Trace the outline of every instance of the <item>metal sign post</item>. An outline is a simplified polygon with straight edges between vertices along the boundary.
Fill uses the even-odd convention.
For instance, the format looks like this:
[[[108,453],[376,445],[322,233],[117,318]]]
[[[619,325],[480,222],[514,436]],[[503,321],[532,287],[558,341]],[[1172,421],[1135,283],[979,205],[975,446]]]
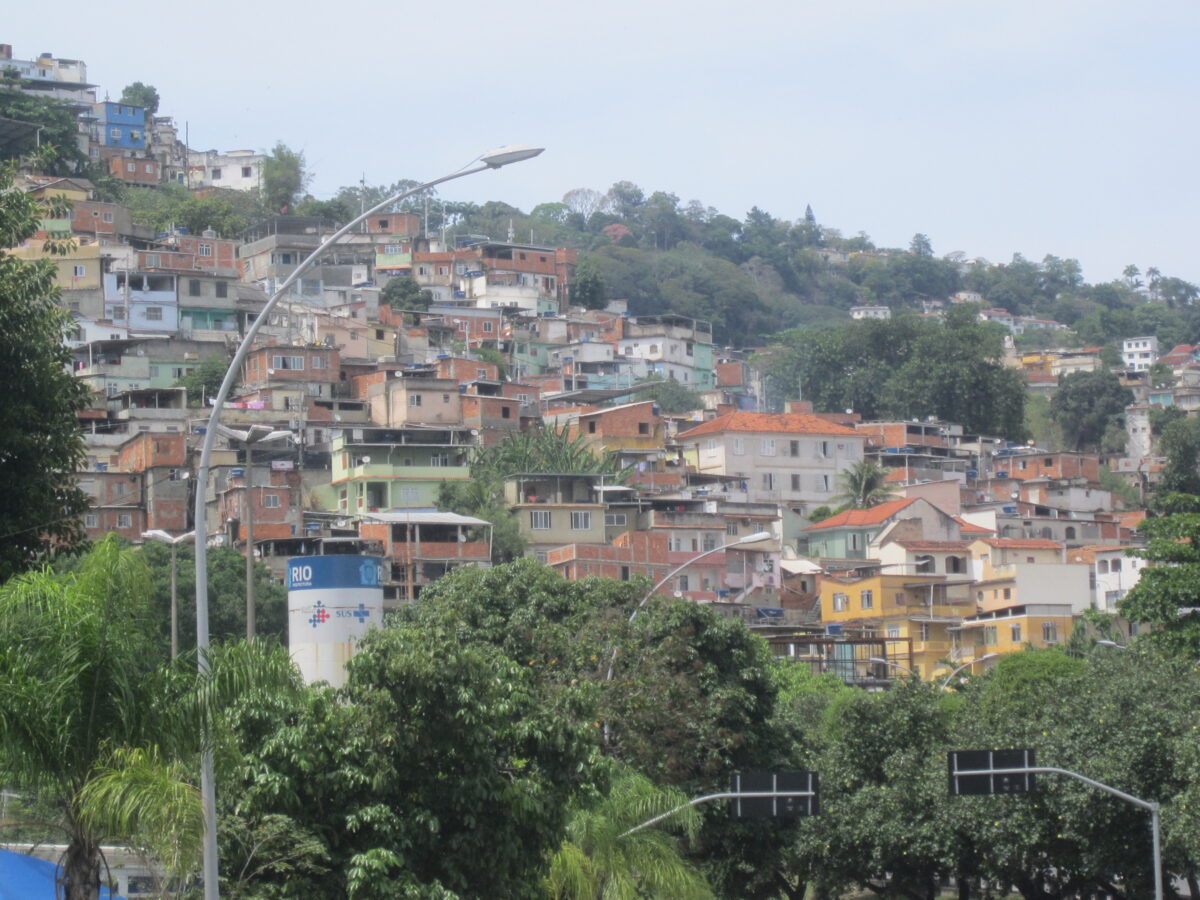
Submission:
[[[1155,900],[1163,900],[1160,806],[1157,802],[1144,800],[1070,770],[1054,767],[1032,765],[1035,752],[1030,749],[997,751],[951,751],[948,755],[950,794],[967,795],[1027,793],[1035,789],[1034,775],[1041,773],[1066,775],[1151,812],[1152,847],[1155,891]],[[1029,764],[1011,764],[1018,760]]]
[[[619,836],[625,837],[673,816],[686,808],[717,800],[728,799],[736,801],[731,805],[731,814],[737,818],[794,818],[815,815],[819,813],[819,777],[815,771],[735,774],[731,778],[733,790],[697,797],[635,826]],[[751,789],[760,786],[765,789]]]

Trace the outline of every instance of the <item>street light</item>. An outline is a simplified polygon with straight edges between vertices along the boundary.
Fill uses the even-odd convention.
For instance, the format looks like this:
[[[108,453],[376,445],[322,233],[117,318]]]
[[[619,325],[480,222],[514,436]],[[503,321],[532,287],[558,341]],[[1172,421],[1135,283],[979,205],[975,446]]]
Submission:
[[[1122,650],[1129,650],[1129,647],[1108,639],[1096,640],[1096,644],[1102,646]]]
[[[229,365],[213,403],[213,408],[205,433],[198,465],[194,520],[196,533],[207,535],[205,498],[211,457],[218,425],[234,380],[249,351],[260,328],[269,319],[269,314],[294,283],[341,238],[370,216],[393,204],[444,182],[539,156],[543,149],[525,144],[491,150],[479,157],[477,163],[388,197],[330,235],[285,278],[248,329]],[[201,758],[201,789],[204,824],[203,865],[204,900],[215,900],[219,897],[216,828],[215,792],[211,749],[204,749]],[[207,589],[207,540],[197,541],[195,557],[198,665],[202,674],[209,669],[205,651],[209,645]]]
[[[627,624],[631,624],[645,605],[656,592],[673,577],[685,568],[710,555],[739,545],[758,542],[772,539],[773,535],[769,532],[757,532],[737,540],[700,553],[671,571],[653,586],[640,601],[631,614]],[[614,648],[612,656],[606,677],[606,681],[611,681],[619,648]]]
[[[161,529],[153,529],[141,533],[144,539],[167,544],[170,548],[170,624],[171,658],[175,659],[179,653],[178,630],[177,577],[177,549],[179,544],[194,540],[195,532],[191,531],[176,537]]]
[[[941,683],[940,687],[943,691],[948,687],[951,680],[961,671],[976,663],[980,663],[998,657],[998,653],[988,653],[978,658],[962,664],[950,672]]]
[[[273,430],[268,426],[256,424],[244,431],[230,428],[222,424],[217,428],[225,437],[240,441],[246,450],[245,501],[246,550],[245,581],[246,625],[246,640],[254,640],[256,633],[255,575],[253,523],[253,450],[255,445],[289,437],[296,437],[292,432],[284,430]]]
[[[910,668],[902,665],[896,662],[879,657],[869,657],[867,661],[897,668],[914,678],[918,677],[914,671]]]

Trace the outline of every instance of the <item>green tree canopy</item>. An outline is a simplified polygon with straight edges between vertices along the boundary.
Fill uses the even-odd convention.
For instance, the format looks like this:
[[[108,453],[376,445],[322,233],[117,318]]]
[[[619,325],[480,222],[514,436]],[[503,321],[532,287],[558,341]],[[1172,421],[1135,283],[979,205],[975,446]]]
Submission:
[[[61,218],[69,215],[69,206],[57,200],[43,206],[13,185],[13,168],[0,165],[0,376],[12,389],[0,409],[0,480],[6,485],[0,500],[0,581],[22,570],[53,549],[73,549],[86,542],[80,517],[90,501],[70,477],[84,466],[84,448],[77,413],[91,402],[87,387],[71,376],[71,355],[62,338],[72,320],[55,305],[60,295],[55,283],[55,264],[49,260],[29,262],[3,251],[30,239],[40,226],[42,217]],[[68,245],[59,239],[47,242],[47,250],[64,252]]]
[[[160,99],[158,92],[153,86],[138,81],[124,87],[118,103],[144,108],[148,117],[155,115],[159,109]]]
[[[270,215],[290,211],[303,192],[311,178],[306,169],[303,152],[293,150],[281,142],[277,142],[271,152],[264,160],[262,170],[262,187],[263,201]]]
[[[381,298],[394,309],[409,310],[427,310],[433,301],[433,295],[431,291],[421,288],[414,278],[401,276],[390,278],[381,293]]]
[[[1107,371],[1098,370],[1090,372],[1075,372],[1060,378],[1058,387],[1051,401],[1051,414],[1072,449],[1099,448],[1107,426],[1112,419],[1123,416],[1126,406],[1133,402],[1133,392],[1121,385],[1116,375]]]

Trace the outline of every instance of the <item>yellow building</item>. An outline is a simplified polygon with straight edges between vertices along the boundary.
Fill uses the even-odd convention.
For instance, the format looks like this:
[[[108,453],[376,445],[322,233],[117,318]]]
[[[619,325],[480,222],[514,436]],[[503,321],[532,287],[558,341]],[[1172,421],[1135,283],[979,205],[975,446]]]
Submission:
[[[944,576],[891,574],[879,573],[856,579],[824,578],[820,587],[821,619],[827,625],[839,625],[847,631],[858,630],[862,635],[883,638],[887,648],[887,659],[921,677],[931,677],[941,671],[949,671],[954,649],[950,629],[975,612],[974,602],[970,598],[967,580],[951,581]]]
[[[963,661],[977,660],[988,654],[1002,655],[1019,651],[1028,647],[1045,648],[1059,644],[1068,639],[1073,631],[1074,621],[1070,604],[1025,604],[1005,607],[979,613],[963,620],[960,626],[952,630],[957,658]],[[982,666],[972,665],[972,672],[982,671]]]

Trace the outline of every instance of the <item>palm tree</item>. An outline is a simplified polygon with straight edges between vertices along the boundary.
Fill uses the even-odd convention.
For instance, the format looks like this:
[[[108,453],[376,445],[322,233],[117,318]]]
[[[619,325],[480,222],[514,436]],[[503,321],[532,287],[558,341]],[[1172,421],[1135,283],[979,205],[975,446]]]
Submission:
[[[567,826],[567,838],[553,857],[545,886],[552,900],[634,900],[638,898],[671,898],[675,900],[711,900],[713,894],[702,874],[680,855],[676,839],[667,832],[673,829],[692,839],[700,829],[701,817],[696,809],[685,805],[688,797],[674,788],[660,788],[638,772],[626,771],[616,777],[608,794],[591,804],[574,809]],[[628,830],[655,816],[683,805],[683,810],[659,824],[627,835]]]
[[[854,508],[868,508],[896,498],[897,488],[886,480],[890,470],[868,459],[863,459],[850,467],[840,475],[839,480],[844,492],[836,498]]]
[[[285,652],[244,644],[214,651],[207,674],[197,675],[195,656],[183,655],[173,664],[168,658],[152,614],[149,574],[140,554],[123,546],[111,535],[95,546],[76,574],[56,575],[48,569],[16,577],[0,588],[0,771],[10,786],[58,808],[67,846],[60,863],[62,892],[66,900],[95,900],[101,883],[103,841],[122,841],[148,850],[178,874],[188,871],[199,843],[201,816],[198,793],[185,777],[194,769],[202,737],[216,712],[251,684],[293,685],[294,672]]]

